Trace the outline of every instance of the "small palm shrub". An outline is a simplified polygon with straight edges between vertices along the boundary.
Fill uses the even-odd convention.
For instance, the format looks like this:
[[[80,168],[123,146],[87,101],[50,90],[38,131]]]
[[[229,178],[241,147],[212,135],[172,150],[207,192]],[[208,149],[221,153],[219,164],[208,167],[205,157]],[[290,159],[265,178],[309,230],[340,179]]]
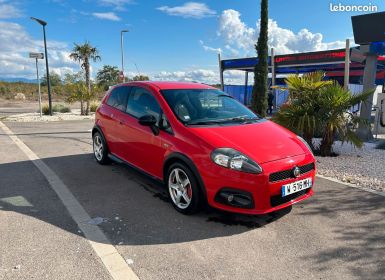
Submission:
[[[361,139],[356,135],[354,129],[359,124],[368,125],[367,121],[364,120],[350,112],[350,108],[356,104],[366,101],[369,96],[374,92],[370,91],[354,95],[347,89],[345,89],[335,82],[321,90],[320,98],[318,102],[320,109],[319,113],[318,113],[322,131],[322,138],[319,150],[321,156],[329,156],[333,155],[332,147],[337,135],[342,142],[348,142],[361,149],[363,143]]]
[[[360,148],[363,143],[354,132],[358,124],[366,124],[366,122],[350,112],[350,108],[354,105],[364,101],[374,92],[372,91],[354,95],[348,90],[340,86],[337,82],[329,81],[323,81],[323,72],[312,73],[306,74],[301,77],[297,75],[291,75],[286,80],[289,90],[289,101],[273,118],[274,121],[300,135],[307,141],[312,149],[315,150],[312,141],[315,135],[320,135],[322,139],[318,152],[321,156],[330,156],[334,155],[332,148],[334,142],[337,138],[343,142],[348,142]]]
[[[273,118],[272,120],[285,127],[302,136],[312,149],[314,149],[312,141],[314,134],[317,129],[317,115],[320,108],[317,101],[319,99],[320,91],[324,88],[332,83],[331,81],[323,81],[324,73],[322,72],[305,73],[303,76],[295,75],[290,75],[285,81],[288,87],[289,93],[289,98],[288,103],[283,106],[277,114]]]

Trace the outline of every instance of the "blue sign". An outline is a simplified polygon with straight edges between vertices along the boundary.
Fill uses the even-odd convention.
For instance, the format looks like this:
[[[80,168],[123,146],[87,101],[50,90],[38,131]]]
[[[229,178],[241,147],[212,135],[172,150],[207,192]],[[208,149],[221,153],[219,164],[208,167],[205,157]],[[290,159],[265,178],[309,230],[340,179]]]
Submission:
[[[375,53],[378,55],[384,55],[385,53],[385,42],[374,42],[370,44],[370,52]]]

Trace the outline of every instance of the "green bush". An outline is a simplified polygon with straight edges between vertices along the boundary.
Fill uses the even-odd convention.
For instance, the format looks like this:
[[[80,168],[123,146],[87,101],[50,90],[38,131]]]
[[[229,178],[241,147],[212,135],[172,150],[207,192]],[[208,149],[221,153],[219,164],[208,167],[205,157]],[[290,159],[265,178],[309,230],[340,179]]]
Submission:
[[[53,112],[67,113],[71,112],[71,109],[69,107],[62,104],[55,104],[52,108]]]
[[[49,105],[47,104],[43,104],[42,107],[42,111],[43,115],[49,115]]]
[[[97,108],[98,108],[99,104],[98,102],[92,102],[90,106],[90,111],[92,112],[96,112]]]
[[[71,109],[69,107],[62,104],[56,104],[52,106],[52,112],[66,113],[71,112]],[[49,115],[49,105],[47,104],[43,104],[42,107],[42,113],[45,115]]]

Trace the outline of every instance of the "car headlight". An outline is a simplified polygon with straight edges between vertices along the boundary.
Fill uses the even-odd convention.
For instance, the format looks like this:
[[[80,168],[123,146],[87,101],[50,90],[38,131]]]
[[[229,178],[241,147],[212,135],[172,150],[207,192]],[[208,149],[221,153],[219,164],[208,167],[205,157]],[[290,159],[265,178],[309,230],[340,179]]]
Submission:
[[[305,140],[301,137],[297,135],[297,137],[300,141],[306,145],[310,152],[314,155],[312,150],[310,146],[306,141],[307,140]]]
[[[211,155],[211,160],[218,165],[231,169],[243,172],[252,173],[258,174],[262,172],[262,168],[254,161],[240,152],[230,148],[220,148],[213,151]]]

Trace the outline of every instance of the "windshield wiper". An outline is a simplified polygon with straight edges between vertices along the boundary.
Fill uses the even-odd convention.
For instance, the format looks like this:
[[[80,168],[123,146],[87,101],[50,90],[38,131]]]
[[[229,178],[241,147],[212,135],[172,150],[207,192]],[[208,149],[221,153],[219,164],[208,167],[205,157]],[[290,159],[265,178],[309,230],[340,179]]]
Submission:
[[[195,121],[185,123],[188,125],[204,125],[217,124],[221,124],[223,123],[222,120],[211,120],[207,121]]]
[[[227,97],[233,99],[235,98],[230,95],[226,94],[220,94],[216,96],[219,97]]]
[[[261,119],[257,117],[240,116],[239,117],[235,117],[228,119],[234,122],[237,122],[248,123]]]
[[[239,117],[235,117],[222,119],[213,120],[201,121],[194,121],[186,123],[188,125],[201,125],[220,124],[229,123],[233,122],[250,123],[254,121],[261,119],[257,117],[240,116]]]

